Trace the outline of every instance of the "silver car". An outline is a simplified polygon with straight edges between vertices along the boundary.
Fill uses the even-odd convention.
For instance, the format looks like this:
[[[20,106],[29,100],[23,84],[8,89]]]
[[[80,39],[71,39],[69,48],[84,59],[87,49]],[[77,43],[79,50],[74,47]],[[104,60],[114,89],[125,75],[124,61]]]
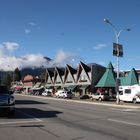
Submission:
[[[6,115],[11,116],[15,114],[15,99],[11,91],[10,92],[6,86],[0,86],[0,115]]]

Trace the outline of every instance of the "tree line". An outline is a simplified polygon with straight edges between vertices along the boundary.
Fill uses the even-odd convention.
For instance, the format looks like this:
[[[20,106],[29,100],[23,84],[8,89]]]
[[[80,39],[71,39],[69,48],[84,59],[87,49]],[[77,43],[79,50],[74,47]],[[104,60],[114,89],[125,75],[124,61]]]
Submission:
[[[7,74],[5,78],[2,80],[0,80],[0,84],[5,85],[8,87],[11,87],[11,83],[17,81],[21,81],[21,79],[22,79],[20,70],[17,68],[12,72]]]

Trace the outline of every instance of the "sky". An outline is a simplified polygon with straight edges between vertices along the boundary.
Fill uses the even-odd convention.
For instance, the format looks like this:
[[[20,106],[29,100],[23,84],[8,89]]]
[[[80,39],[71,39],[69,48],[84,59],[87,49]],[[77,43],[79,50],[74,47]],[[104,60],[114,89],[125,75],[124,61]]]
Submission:
[[[116,42],[116,37],[113,29],[111,25],[104,22],[104,19],[108,19],[112,24],[115,28],[116,32],[119,33],[119,31],[123,30],[119,37],[119,43],[123,45],[124,54],[122,58],[119,58],[119,69],[122,70],[140,69],[140,1],[138,0],[0,0],[0,70],[12,70],[17,67],[21,69],[28,66],[37,67],[41,66],[48,67],[48,64],[44,58],[44,56],[48,57],[52,59],[51,65],[61,65],[69,64],[76,67],[79,63],[81,61],[87,64],[90,63],[96,63],[102,65],[106,67],[110,61],[116,69],[117,61],[117,57],[112,55],[113,49],[113,42]],[[128,32],[124,29],[129,28],[132,30]]]

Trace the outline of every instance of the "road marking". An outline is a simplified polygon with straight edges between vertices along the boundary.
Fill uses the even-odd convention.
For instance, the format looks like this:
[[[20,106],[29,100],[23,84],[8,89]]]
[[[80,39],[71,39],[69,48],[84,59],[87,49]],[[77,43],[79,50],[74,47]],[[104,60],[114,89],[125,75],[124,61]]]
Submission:
[[[0,125],[13,124],[18,124],[29,123],[42,122],[40,119],[40,121],[36,120],[31,120],[27,121],[20,121],[8,122],[0,122]]]
[[[41,119],[37,118],[32,115],[30,115],[24,112],[17,110],[16,111],[26,116],[35,120],[39,122],[43,122]]]
[[[33,120],[19,121],[13,121],[9,122],[11,121],[7,122],[0,122],[0,125],[15,124],[19,124],[28,123],[33,123],[42,122],[44,121],[38,118],[36,118],[33,116],[18,110],[15,111],[18,112],[30,118],[31,119]]]
[[[107,119],[108,121],[112,121],[113,122],[125,124],[129,125],[138,126],[140,127],[140,124],[136,123],[135,123],[124,121],[113,119]]]
[[[133,109],[129,108],[125,109],[121,108],[122,109],[114,108],[110,108],[110,110],[119,111],[129,112],[138,111],[138,109]]]

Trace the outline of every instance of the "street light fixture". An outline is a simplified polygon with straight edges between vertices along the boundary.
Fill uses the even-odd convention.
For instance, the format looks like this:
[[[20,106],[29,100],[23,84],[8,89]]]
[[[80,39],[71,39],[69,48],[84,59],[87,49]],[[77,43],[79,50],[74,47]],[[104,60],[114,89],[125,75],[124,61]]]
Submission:
[[[119,86],[118,88],[120,80],[119,77],[119,60],[120,54],[119,45],[120,47],[119,41],[120,33],[121,35],[122,31],[131,31],[131,29],[129,28],[125,28],[118,31],[117,31],[115,26],[107,19],[104,19],[104,22],[110,25],[112,28],[115,34],[117,47],[116,46],[117,50],[116,56],[117,58],[117,69],[116,67],[117,71],[117,75],[116,84],[117,98],[117,104],[119,104]]]

